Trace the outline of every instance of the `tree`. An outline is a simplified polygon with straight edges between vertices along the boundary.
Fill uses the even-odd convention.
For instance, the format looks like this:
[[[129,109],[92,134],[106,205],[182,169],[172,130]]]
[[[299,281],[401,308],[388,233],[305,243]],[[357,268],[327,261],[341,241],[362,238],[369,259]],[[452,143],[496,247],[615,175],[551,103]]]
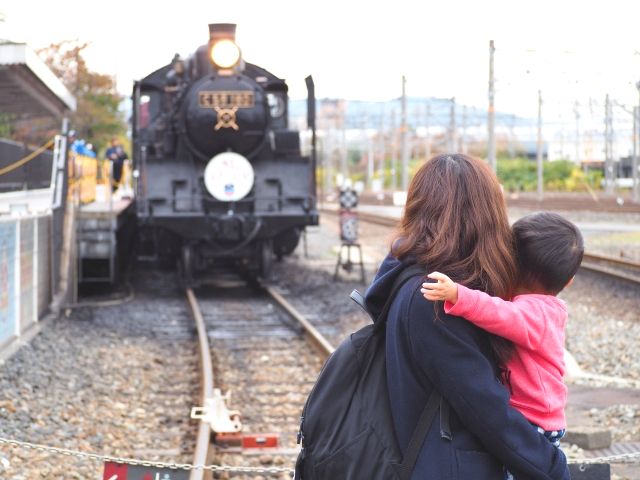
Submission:
[[[37,51],[42,59],[61,80],[70,92],[76,97],[77,105],[76,111],[70,115],[71,124],[78,138],[82,138],[91,143],[99,150],[108,145],[111,136],[123,136],[126,131],[126,124],[122,114],[118,109],[122,97],[117,91],[114,77],[89,70],[82,54],[89,44],[76,41],[63,41]]]

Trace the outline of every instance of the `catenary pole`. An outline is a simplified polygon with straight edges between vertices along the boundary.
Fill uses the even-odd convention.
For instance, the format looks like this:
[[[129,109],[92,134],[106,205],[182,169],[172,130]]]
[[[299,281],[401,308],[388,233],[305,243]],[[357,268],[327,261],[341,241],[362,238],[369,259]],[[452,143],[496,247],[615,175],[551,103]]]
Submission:
[[[638,170],[639,166],[640,146],[640,80],[636,84],[639,96],[638,105],[636,115],[636,140],[638,144],[638,148],[636,151],[636,155],[634,155],[633,168],[633,202],[640,202],[640,195],[639,174]]]
[[[637,189],[636,185],[637,177],[637,157],[638,153],[637,144],[638,132],[637,134],[638,114],[638,107],[632,107],[633,117],[632,154],[632,200],[637,203]]]
[[[367,149],[367,187],[371,189],[374,176],[374,136],[369,137],[369,119],[368,115],[365,115],[365,119],[364,138],[366,143]]]
[[[407,109],[406,84],[406,78],[403,74],[402,79],[401,115],[401,125],[400,129],[401,137],[401,150],[402,172],[402,191],[408,191],[408,162],[409,158],[408,143]]]
[[[579,105],[577,99],[574,105],[575,123],[576,128],[575,135],[575,162],[578,166],[581,162],[580,149],[580,127],[579,122],[580,118]]]
[[[431,150],[430,127],[430,104],[428,101],[425,107],[425,126],[426,130],[425,141],[425,160],[431,159]]]
[[[538,90],[538,119],[537,142],[537,197],[538,201],[542,201],[544,196],[543,191],[543,157],[542,126],[542,95],[541,90]]]
[[[607,194],[613,194],[614,190],[613,162],[612,141],[612,132],[611,103],[608,93],[605,99],[605,190]]]
[[[462,129],[461,144],[461,152],[465,154],[469,153],[468,152],[467,137],[467,107],[465,104],[463,107],[462,120],[461,131]]]
[[[390,134],[391,148],[391,189],[394,193],[397,189],[397,163],[398,165],[397,132],[395,114],[395,109],[392,109],[391,114],[391,124],[390,128],[391,136]]]
[[[487,155],[488,163],[495,172],[497,167],[496,160],[495,129],[495,114],[494,105],[495,95],[494,72],[494,55],[495,49],[493,40],[491,40],[489,50],[490,55],[489,68],[489,89],[488,93],[489,101],[487,121],[488,134],[487,147]]]
[[[379,139],[379,177],[382,183],[382,188],[384,191],[385,177],[385,131],[384,116],[385,118],[384,104],[382,104],[380,120]]]
[[[450,101],[451,102],[450,109],[449,148],[449,152],[454,153],[458,151],[457,144],[457,137],[456,114],[456,102],[455,97],[452,97]]]

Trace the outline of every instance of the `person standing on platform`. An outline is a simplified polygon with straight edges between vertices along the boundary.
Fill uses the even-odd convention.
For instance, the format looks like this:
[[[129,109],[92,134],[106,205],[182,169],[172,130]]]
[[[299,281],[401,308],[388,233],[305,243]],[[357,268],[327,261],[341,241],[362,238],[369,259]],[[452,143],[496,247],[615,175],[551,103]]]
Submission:
[[[122,176],[123,166],[128,157],[117,137],[113,137],[111,143],[111,147],[107,149],[105,157],[112,162],[112,191],[115,191],[119,185]]]

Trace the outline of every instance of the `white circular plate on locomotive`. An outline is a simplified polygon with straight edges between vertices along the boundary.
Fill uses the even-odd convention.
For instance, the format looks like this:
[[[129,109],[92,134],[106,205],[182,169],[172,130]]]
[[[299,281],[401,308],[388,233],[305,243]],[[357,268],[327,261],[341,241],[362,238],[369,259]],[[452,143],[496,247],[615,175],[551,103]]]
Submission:
[[[204,172],[204,180],[205,186],[209,192],[216,200],[229,202],[237,201],[245,197],[250,191],[254,183],[254,171],[249,161],[240,154],[232,152],[225,152],[217,155],[212,158],[207,165]]]

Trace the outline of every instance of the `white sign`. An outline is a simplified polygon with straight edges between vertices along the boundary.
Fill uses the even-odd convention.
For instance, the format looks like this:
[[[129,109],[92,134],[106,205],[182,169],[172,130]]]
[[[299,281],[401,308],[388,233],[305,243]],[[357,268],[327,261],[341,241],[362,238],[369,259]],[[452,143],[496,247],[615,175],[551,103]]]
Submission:
[[[213,157],[206,166],[204,173],[204,182],[207,189],[212,196],[220,201],[230,202],[239,200],[245,197],[250,191],[254,183],[254,171],[249,161],[241,155],[233,152],[224,152]]]

